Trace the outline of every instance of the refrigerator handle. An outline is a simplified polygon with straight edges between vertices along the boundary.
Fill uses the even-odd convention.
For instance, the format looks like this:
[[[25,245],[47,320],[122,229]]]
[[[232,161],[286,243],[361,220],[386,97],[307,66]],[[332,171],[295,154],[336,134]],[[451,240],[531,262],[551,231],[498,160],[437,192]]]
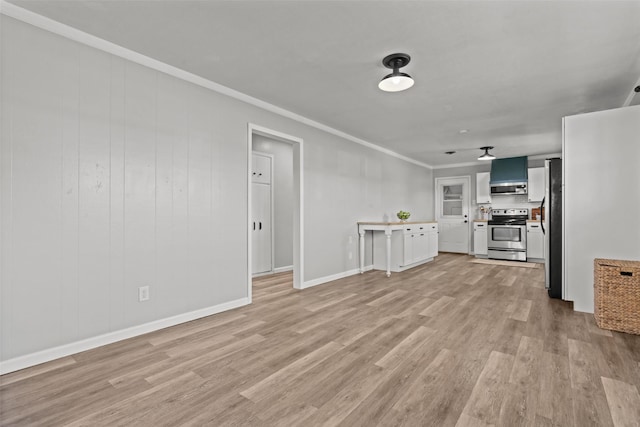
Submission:
[[[543,234],[546,234],[544,226],[543,211],[546,197],[543,197],[543,199],[540,206],[541,221],[540,222]]]

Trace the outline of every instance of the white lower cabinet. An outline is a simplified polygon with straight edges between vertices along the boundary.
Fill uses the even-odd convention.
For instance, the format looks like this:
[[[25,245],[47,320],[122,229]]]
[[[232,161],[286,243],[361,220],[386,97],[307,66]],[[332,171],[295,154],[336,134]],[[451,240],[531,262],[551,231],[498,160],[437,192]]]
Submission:
[[[400,230],[394,230],[391,235],[391,256],[390,261],[391,271],[396,272],[402,271],[433,259],[438,253],[438,245],[437,224],[433,223],[420,223],[418,224],[408,224]],[[387,236],[383,233],[374,233],[374,269],[386,270],[386,242]]]
[[[544,234],[543,234],[540,222],[527,222],[527,247],[526,251],[527,255],[527,260],[543,260],[545,255],[544,254]]]
[[[474,222],[474,252],[476,257],[488,257],[488,249],[487,238],[488,238],[487,229],[488,227],[487,222]]]
[[[420,233],[404,234],[403,239],[403,261],[402,265],[405,266],[421,261],[429,257],[429,241],[426,232]]]
[[[437,256],[439,251],[438,244],[438,224],[427,224],[427,237],[428,241],[427,256],[428,258],[432,258]]]

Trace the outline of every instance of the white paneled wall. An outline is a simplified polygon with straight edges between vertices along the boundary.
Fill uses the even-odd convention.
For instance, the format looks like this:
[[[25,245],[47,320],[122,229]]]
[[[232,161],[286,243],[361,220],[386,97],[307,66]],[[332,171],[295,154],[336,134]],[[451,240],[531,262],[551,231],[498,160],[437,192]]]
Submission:
[[[246,192],[246,171],[244,167],[222,168],[222,164],[246,165],[246,144],[229,144],[217,133],[214,105],[209,91],[102,52],[56,37],[3,17],[3,47],[2,222],[2,360],[246,297],[246,249],[230,253],[223,242],[246,237],[244,215],[228,216],[226,204],[235,199],[241,212],[246,209],[246,201],[229,194]],[[138,302],[139,286],[150,286],[150,301]],[[220,281],[222,268],[235,276],[235,281]]]
[[[349,141],[337,135],[173,77],[1,15],[2,113],[0,156],[0,353],[3,371],[17,369],[55,357],[246,303],[248,276],[247,253],[248,159],[247,130],[249,122],[304,139],[304,235],[305,283],[320,283],[357,270],[357,221],[392,219],[399,209],[412,211],[414,219],[433,219],[433,178],[430,170]],[[150,286],[150,301],[138,302],[139,286]],[[365,258],[371,263],[370,237]]]

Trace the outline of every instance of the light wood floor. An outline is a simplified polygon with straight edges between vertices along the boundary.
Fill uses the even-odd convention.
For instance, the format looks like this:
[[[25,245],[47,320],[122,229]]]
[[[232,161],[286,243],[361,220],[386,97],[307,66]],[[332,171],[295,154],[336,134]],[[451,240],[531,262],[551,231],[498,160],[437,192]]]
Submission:
[[[320,425],[367,426],[521,426],[638,426],[640,418],[640,337],[598,330],[591,315],[573,312],[567,303],[549,299],[543,288],[543,268],[529,269],[470,263],[471,257],[442,253],[435,262],[386,278],[383,272],[370,272],[301,291],[292,290],[290,273],[256,279],[253,305],[110,345],[1,377],[0,400],[2,425],[168,426],[199,425],[313,426]]]

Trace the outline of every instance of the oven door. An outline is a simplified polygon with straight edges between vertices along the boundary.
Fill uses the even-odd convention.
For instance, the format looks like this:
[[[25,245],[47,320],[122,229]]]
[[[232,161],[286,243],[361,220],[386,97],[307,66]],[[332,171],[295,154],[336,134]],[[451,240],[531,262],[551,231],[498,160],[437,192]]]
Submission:
[[[488,248],[491,249],[503,249],[526,250],[526,225],[489,225]]]

